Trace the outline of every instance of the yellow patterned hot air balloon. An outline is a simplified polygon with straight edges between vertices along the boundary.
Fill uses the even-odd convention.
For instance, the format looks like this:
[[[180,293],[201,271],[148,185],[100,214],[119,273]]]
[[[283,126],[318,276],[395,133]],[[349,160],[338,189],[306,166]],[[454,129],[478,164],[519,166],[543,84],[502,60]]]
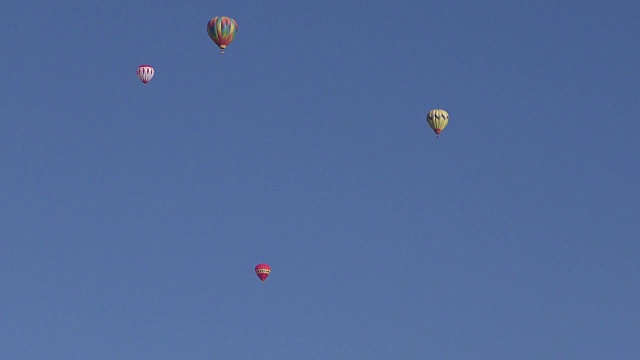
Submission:
[[[427,116],[427,121],[431,129],[433,129],[438,138],[443,129],[444,130],[448,123],[449,119],[449,114],[445,110],[439,109],[434,109],[429,112]]]

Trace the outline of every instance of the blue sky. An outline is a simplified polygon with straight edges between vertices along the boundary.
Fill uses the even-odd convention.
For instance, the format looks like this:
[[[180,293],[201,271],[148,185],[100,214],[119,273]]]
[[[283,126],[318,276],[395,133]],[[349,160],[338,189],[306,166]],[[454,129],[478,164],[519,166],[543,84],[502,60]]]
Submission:
[[[633,1],[368,1],[244,2],[174,1],[45,2],[10,1],[0,14],[6,30],[2,34],[0,136],[0,358],[5,359],[640,359],[640,266],[639,73],[640,3]],[[222,56],[205,31],[209,18],[223,15],[233,17],[240,26],[235,40]],[[452,120],[438,140],[426,124],[425,115],[432,108],[446,108]],[[143,62],[154,66],[157,74],[145,89],[134,72]],[[261,285],[252,268],[263,261],[272,265],[271,277]]]

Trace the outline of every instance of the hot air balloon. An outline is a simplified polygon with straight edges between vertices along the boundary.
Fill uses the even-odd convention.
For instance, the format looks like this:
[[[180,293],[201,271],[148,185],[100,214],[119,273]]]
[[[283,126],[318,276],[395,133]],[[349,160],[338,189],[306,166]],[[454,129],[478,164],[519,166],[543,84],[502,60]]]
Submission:
[[[444,110],[438,109],[434,109],[429,112],[427,116],[427,120],[428,124],[431,128],[436,134],[438,138],[440,133],[444,130],[448,123],[449,119],[449,114]]]
[[[137,74],[140,80],[143,82],[144,86],[153,78],[155,71],[153,67],[151,65],[143,64],[144,65],[140,65],[137,69]]]
[[[259,264],[255,266],[255,272],[262,282],[264,282],[269,275],[271,271],[270,265],[266,264]]]
[[[230,18],[225,16],[212,18],[208,23],[207,27],[207,31],[210,37],[218,46],[221,50],[221,53],[224,54],[224,51],[229,44],[234,40],[238,27],[236,21]]]

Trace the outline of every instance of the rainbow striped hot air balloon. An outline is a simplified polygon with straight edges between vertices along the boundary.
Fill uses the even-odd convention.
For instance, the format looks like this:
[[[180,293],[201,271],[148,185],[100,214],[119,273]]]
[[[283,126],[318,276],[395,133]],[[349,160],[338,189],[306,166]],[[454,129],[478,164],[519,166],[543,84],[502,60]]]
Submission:
[[[224,51],[229,44],[234,40],[238,27],[236,22],[234,19],[224,16],[212,18],[208,23],[207,27],[207,31],[210,37],[217,46],[221,49],[221,53],[224,54]]]

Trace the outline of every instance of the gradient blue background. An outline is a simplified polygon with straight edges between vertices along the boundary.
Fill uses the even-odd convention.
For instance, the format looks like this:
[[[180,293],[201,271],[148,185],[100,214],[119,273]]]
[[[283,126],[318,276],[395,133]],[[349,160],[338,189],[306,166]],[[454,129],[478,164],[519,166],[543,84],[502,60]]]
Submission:
[[[639,1],[443,1],[352,0],[296,1],[14,1],[0,11],[2,51],[0,71],[0,359],[277,359],[640,359],[640,168]],[[235,40],[222,56],[205,31],[209,19],[222,14],[236,19],[240,27]],[[433,107],[450,111],[450,125],[437,140],[424,119]],[[157,73],[146,89],[134,74],[141,63],[153,64]],[[272,264],[272,276],[262,285],[252,270],[260,261]]]

